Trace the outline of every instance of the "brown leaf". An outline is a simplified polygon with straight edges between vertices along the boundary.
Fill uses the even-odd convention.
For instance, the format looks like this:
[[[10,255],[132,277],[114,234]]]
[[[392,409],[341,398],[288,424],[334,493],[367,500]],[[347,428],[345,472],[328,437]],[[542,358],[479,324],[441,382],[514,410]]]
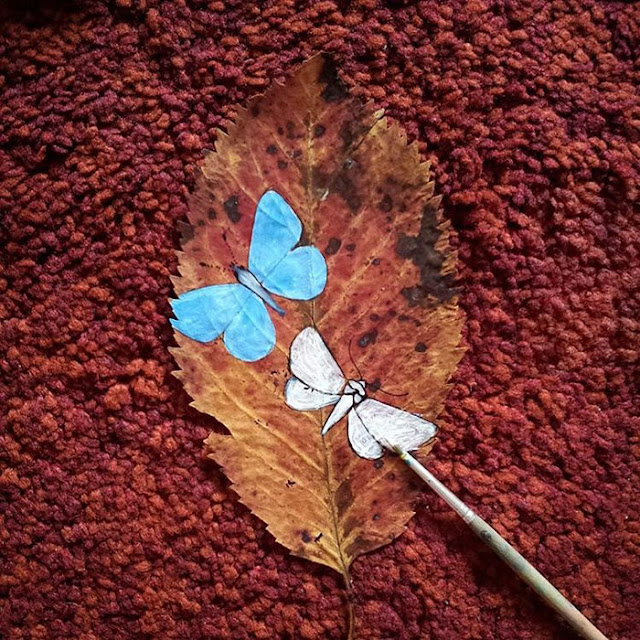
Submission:
[[[190,225],[184,225],[179,276],[174,281],[177,294],[206,285],[234,282],[229,266],[235,260],[246,263],[256,203],[267,189],[274,189],[288,201],[303,222],[303,240],[318,247],[326,258],[329,276],[325,292],[309,303],[278,299],[286,311],[285,318],[274,317],[278,342],[272,354],[255,363],[240,362],[227,353],[220,339],[204,345],[175,332],[179,347],[173,351],[181,370],[176,373],[193,399],[193,406],[225,423],[231,435],[211,434],[206,443],[212,457],[223,467],[243,503],[265,522],[276,539],[295,554],[326,565],[346,575],[354,557],[385,544],[400,534],[413,514],[414,491],[410,486],[408,472],[394,456],[374,462],[358,458],[350,449],[343,423],[323,438],[320,434],[325,412],[303,413],[287,408],[282,394],[288,373],[288,348],[299,331],[314,322],[348,377],[360,377],[349,359],[349,345],[374,397],[379,386],[392,393],[407,393],[407,397],[391,398],[381,393],[378,399],[433,419],[439,414],[447,391],[447,382],[462,355],[459,345],[461,322],[452,281],[454,261],[426,162],[421,162],[416,144],[408,145],[404,131],[369,104],[352,98],[326,58],[319,56],[305,63],[285,86],[276,85],[241,110],[227,134],[220,132],[216,152],[207,156],[191,204]]]

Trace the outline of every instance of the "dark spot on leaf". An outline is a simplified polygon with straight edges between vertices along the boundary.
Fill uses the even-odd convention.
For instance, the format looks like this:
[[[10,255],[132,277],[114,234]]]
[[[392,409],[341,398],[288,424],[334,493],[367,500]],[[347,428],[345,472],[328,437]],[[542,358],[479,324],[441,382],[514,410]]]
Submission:
[[[374,313],[370,315],[370,320],[373,322],[377,322],[380,320],[380,316],[378,314]]]
[[[322,125],[320,124],[316,124],[313,131],[313,136],[316,138],[322,137],[327,129]]]
[[[353,213],[355,213],[360,209],[361,201],[357,192],[353,180],[343,171],[341,171],[334,180],[332,187],[335,192],[339,194]]]
[[[388,474],[388,478],[393,481],[394,480],[396,479],[396,474],[393,472],[392,472]]]
[[[486,542],[487,542],[491,541],[492,537],[491,533],[487,531],[482,531],[480,534],[481,539]]]
[[[258,117],[260,113],[260,111],[257,105],[252,105],[250,109],[250,112],[253,117]]]
[[[379,207],[383,212],[387,212],[387,213],[391,211],[393,205],[393,201],[389,194],[385,194],[379,205]]]
[[[294,139],[295,137],[295,124],[291,121],[289,119],[286,123],[287,137],[289,139]]]
[[[296,482],[290,479],[288,479],[286,483],[286,486],[290,488],[296,484]]]
[[[408,236],[403,234],[398,240],[396,246],[396,253],[401,257],[407,259],[411,258],[414,253],[416,249],[417,242],[415,237]]]
[[[354,251],[355,247],[356,247],[355,243],[351,243],[347,245],[346,244],[345,249],[350,252]]]
[[[434,299],[439,303],[448,302],[457,292],[453,284],[453,274],[442,274],[445,256],[434,247],[441,236],[441,232],[438,228],[438,199],[431,199],[423,210],[420,230],[416,236],[402,235],[398,240],[396,246],[396,252],[400,257],[411,260],[420,270],[420,282],[418,286],[404,288],[401,293],[407,300],[410,306],[415,306],[426,302],[430,299]]]
[[[209,220],[214,220],[217,216],[216,212],[213,208],[209,208],[207,212],[207,216]]]
[[[178,226],[179,231],[181,236],[181,241],[183,245],[191,241],[194,237],[194,230],[193,226],[187,223],[180,222]]]
[[[280,158],[277,162],[277,165],[280,170],[287,168],[288,164],[287,162],[281,159]]]
[[[314,540],[316,543],[319,542],[323,535],[322,531],[315,536]]]
[[[348,545],[345,550],[347,555],[352,557],[359,554],[360,550],[365,546],[365,541],[361,535],[357,535],[353,542]],[[392,536],[392,538],[396,536]]]
[[[300,535],[303,542],[308,543],[310,542],[312,538],[310,534],[307,530],[302,530]]]
[[[325,252],[326,255],[333,255],[337,253],[340,248],[342,243],[341,239],[335,237],[331,237],[328,242]]]
[[[384,466],[384,462],[383,458],[379,458],[374,462],[374,466],[376,469],[380,469]]]
[[[399,321],[404,323],[410,320],[411,320],[410,316],[403,314],[401,314],[398,318]]]
[[[238,196],[233,195],[224,202],[223,206],[228,217],[233,224],[237,223],[242,217],[238,210]]]
[[[271,144],[266,148],[266,152],[271,155],[275,155],[277,153],[277,149],[276,145],[272,144]]]
[[[367,384],[367,387],[370,391],[375,392],[379,390],[381,386],[381,382],[379,378],[375,378],[372,382]]]
[[[337,72],[336,68],[332,60],[325,56],[322,70],[319,77],[319,82],[326,85],[321,94],[322,97],[326,102],[333,103],[339,102],[348,97],[348,91],[346,87],[339,78]]]
[[[352,120],[348,120],[340,127],[339,135],[343,143],[343,149],[347,151],[360,142],[369,130],[369,125],[364,123],[360,118],[358,113]]]
[[[408,302],[410,307],[414,307],[419,305],[425,300],[425,296],[423,290],[418,286],[413,287],[405,287],[401,289],[401,293],[405,298]]]
[[[278,126],[277,129],[277,131],[279,135],[283,135],[284,133],[284,129],[280,126]]]
[[[300,149],[296,149],[291,153],[291,157],[294,159],[298,158],[302,156],[302,152]]]
[[[364,334],[358,339],[358,344],[362,349],[370,344],[375,343],[378,333],[379,332],[375,328],[370,331]]]
[[[339,516],[343,514],[353,501],[353,497],[350,480],[346,479],[341,483],[336,492],[335,497]]]
[[[426,352],[427,350],[427,346],[422,342],[418,342],[415,346],[415,351],[422,353]]]
[[[380,258],[376,258],[372,260],[372,264],[375,266],[378,266],[381,262]]]
[[[375,521],[379,520],[380,517],[379,514],[375,514],[372,516],[372,520]]]

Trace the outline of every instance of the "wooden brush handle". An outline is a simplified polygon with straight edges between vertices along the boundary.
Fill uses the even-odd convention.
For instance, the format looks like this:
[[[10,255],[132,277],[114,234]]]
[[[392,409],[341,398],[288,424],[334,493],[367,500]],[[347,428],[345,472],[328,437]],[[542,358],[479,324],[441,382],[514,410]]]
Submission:
[[[581,635],[588,640],[606,640],[608,639],[568,600],[538,571],[494,529],[446,487],[409,453],[397,449],[396,451],[403,461],[452,508],[485,544],[490,548],[522,579],[546,602]]]

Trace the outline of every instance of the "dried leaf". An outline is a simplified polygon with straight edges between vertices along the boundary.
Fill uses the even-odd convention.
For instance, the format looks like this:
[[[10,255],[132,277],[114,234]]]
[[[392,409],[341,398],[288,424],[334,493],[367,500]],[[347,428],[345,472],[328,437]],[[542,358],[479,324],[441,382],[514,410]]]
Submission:
[[[229,266],[235,260],[246,262],[256,204],[265,191],[272,188],[285,197],[303,222],[305,242],[320,248],[326,259],[329,275],[324,293],[310,303],[278,299],[287,313],[284,318],[274,317],[278,344],[268,357],[251,364],[230,357],[220,339],[204,345],[177,333],[174,354],[181,370],[176,373],[193,399],[193,406],[223,422],[232,435],[211,434],[206,442],[211,455],[224,468],[242,502],[267,524],[274,537],[295,554],[326,565],[346,575],[353,558],[389,542],[401,533],[412,514],[413,493],[406,468],[393,456],[374,462],[357,458],[350,449],[341,423],[324,438],[320,434],[326,412],[297,412],[286,407],[282,393],[289,374],[287,357],[290,344],[301,328],[315,324],[349,378],[359,377],[349,357],[349,342],[355,362],[369,384],[370,395],[433,420],[439,414],[447,391],[447,382],[462,355],[459,345],[461,322],[452,281],[455,261],[430,180],[428,163],[421,162],[416,144],[408,144],[404,131],[369,104],[350,97],[325,57],[315,57],[302,66],[285,86],[276,85],[241,110],[227,134],[220,132],[215,153],[207,155],[191,204],[190,223],[184,227],[179,266],[181,276],[174,279],[177,294],[207,285],[234,282]],[[375,391],[381,386],[388,392],[408,394],[396,399]]]

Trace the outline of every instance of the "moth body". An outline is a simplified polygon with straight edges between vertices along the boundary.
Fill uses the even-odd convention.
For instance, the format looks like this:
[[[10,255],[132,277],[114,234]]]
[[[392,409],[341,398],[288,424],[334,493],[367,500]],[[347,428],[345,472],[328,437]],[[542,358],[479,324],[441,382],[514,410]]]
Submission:
[[[291,408],[302,411],[318,410],[327,407],[333,407],[321,430],[322,436],[344,418],[348,418],[348,439],[356,454],[363,458],[376,459],[382,456],[385,449],[393,450],[396,446],[408,451],[416,449],[433,437],[436,431],[435,425],[419,416],[367,397],[365,380],[348,380],[315,327],[307,327],[298,334],[291,345],[289,362],[292,376],[285,385],[285,400]]]

